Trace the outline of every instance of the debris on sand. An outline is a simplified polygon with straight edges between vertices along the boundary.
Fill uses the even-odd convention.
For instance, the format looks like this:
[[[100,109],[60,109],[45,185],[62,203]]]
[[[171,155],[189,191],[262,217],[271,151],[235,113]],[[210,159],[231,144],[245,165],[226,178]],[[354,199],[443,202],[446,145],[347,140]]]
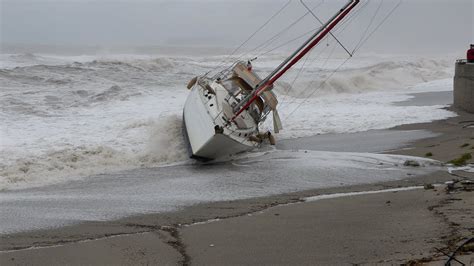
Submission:
[[[434,185],[430,184],[425,184],[424,187],[425,190],[429,190],[434,189]]]
[[[411,266],[422,265],[426,263],[429,263],[433,261],[433,258],[431,257],[424,257],[420,259],[412,260],[408,261],[405,265]]]
[[[463,180],[454,180],[445,182],[446,187],[446,191],[448,192],[457,190],[461,190],[465,191],[470,192],[474,191],[474,181],[468,180],[470,179],[467,179]]]
[[[446,190],[449,191],[454,189],[454,186],[457,181],[449,181],[445,182],[446,186]]]
[[[468,180],[464,180],[460,182],[462,186],[462,189],[465,191],[470,191],[468,192],[474,191],[474,181]]]

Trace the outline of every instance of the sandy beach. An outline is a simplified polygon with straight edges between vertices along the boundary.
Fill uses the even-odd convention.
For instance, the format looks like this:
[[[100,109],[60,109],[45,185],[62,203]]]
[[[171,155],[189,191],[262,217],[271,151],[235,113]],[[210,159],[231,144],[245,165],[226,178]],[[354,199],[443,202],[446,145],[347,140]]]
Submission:
[[[177,213],[136,217],[114,222],[86,224],[54,230],[27,233],[2,237],[1,265],[23,265],[27,264],[44,265],[82,265],[86,264],[103,265],[132,265],[141,264],[178,265],[212,265],[299,264],[303,265],[326,264],[400,264],[414,262],[430,262],[441,264],[448,258],[440,252],[450,253],[467,237],[472,236],[473,204],[472,192],[458,191],[446,194],[444,186],[428,190],[418,187],[404,191],[393,191],[362,195],[342,195],[336,198],[305,202],[300,202],[305,195],[288,195],[271,198],[195,206]],[[344,189],[350,191],[363,191],[408,185],[401,183],[391,183]],[[442,181],[450,177],[436,176],[410,181],[421,184],[430,181]],[[455,257],[468,265],[473,262],[472,252]],[[322,194],[335,193],[339,190],[318,191]],[[304,194],[315,195],[317,190]]]
[[[443,264],[457,247],[473,235],[474,201],[473,193],[458,183],[449,191],[444,183],[451,180],[472,179],[474,175],[463,171],[456,171],[450,174],[446,171],[439,171],[432,174],[391,181],[369,184],[317,189],[249,199],[198,204],[175,211],[155,214],[138,215],[113,221],[94,221],[68,226],[2,235],[0,243],[0,260],[2,265],[82,265],[86,264],[105,265],[134,265],[138,264],[179,265],[271,265],[295,264],[302,265],[327,264]],[[389,149],[382,145],[389,153],[428,157],[444,162],[454,159],[471,150],[473,132],[464,122],[474,120],[473,115],[458,111],[459,116],[450,119],[421,124],[404,125],[394,128],[393,132],[425,130],[435,134],[405,144],[400,149]],[[474,263],[472,245],[468,245],[455,258],[468,265]],[[318,198],[317,195],[332,195]]]

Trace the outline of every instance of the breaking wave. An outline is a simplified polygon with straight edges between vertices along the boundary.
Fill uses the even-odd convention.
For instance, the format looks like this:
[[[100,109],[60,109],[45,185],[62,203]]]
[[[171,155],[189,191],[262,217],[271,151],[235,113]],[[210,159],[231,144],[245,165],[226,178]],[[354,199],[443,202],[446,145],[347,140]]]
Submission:
[[[0,79],[2,90],[0,94],[0,109],[5,112],[43,116],[56,115],[58,111],[73,108],[108,104],[113,102],[130,100],[130,98],[153,94],[158,90],[165,91],[183,84],[196,72],[191,65],[180,67],[181,63],[171,59],[163,58],[156,58],[148,60],[131,60],[127,61],[109,60],[94,60],[90,62],[74,62],[61,65],[51,65],[43,64],[0,69]]]
[[[83,177],[138,168],[158,167],[173,163],[186,162],[188,158],[186,149],[182,134],[182,119],[173,115],[165,118],[135,122],[126,126],[124,130],[134,130],[140,127],[145,132],[143,142],[138,145],[138,149],[124,149],[103,145],[81,145],[68,148],[47,150],[43,155],[20,158],[7,165],[0,165],[0,190],[24,188],[75,180]]]
[[[351,93],[359,93],[368,91],[398,89],[403,88],[425,82],[452,77],[453,73],[450,60],[439,60],[419,59],[411,61],[391,61],[379,62],[372,65],[359,68],[342,69],[334,73],[333,70],[320,69],[310,70],[300,81],[295,83],[292,88],[288,82],[280,82],[280,88],[276,87],[279,93],[299,98],[314,97],[324,94]]]

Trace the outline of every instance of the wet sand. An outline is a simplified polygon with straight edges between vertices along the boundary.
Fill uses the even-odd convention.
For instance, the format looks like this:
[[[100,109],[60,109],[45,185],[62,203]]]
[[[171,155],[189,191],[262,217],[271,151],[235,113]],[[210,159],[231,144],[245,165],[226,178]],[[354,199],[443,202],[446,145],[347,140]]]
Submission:
[[[275,207],[260,213],[233,218],[217,222],[186,227],[181,230],[182,240],[187,246],[187,252],[195,265],[222,265],[226,264],[239,265],[305,265],[364,264],[379,263],[402,264],[411,260],[434,259],[433,249],[444,247],[443,238],[450,237],[451,227],[443,220],[445,213],[434,214],[430,208],[435,208],[438,212],[440,207],[435,207],[439,202],[452,200],[453,196],[446,195],[441,189],[426,191],[422,189],[400,192],[392,192],[336,198],[287,206]],[[454,196],[473,207],[473,197],[468,197],[467,192]],[[463,213],[457,212],[448,218],[459,217]]]
[[[6,253],[2,253],[0,261],[2,265],[173,265],[180,260],[181,254],[165,241],[167,237],[165,232],[160,231],[158,232],[151,232],[127,234],[96,239],[84,240],[76,241],[69,244],[59,243],[55,246],[50,247],[29,249],[22,251]]]
[[[310,202],[302,202],[303,198],[318,195],[359,191],[367,191],[439,183],[463,176],[473,178],[473,174],[458,171],[454,177],[443,170],[429,175],[372,184],[319,189],[243,200],[199,204],[176,211],[158,214],[139,215],[114,221],[95,221],[53,229],[33,231],[0,236],[0,265],[21,265],[25,264],[46,265],[68,264],[73,265],[91,264],[112,265],[120,264],[205,265],[240,264],[346,264],[353,263],[364,264],[379,263],[394,264],[425,261],[441,265],[446,258],[441,252],[448,253],[474,233],[474,193],[458,189],[447,194],[444,187],[341,197]],[[459,117],[431,123],[400,126],[394,130],[427,130],[436,134],[424,139],[419,139],[399,150],[390,149],[389,153],[424,156],[431,151],[431,158],[443,161],[451,160],[471,150],[473,130],[464,126],[463,121],[474,120],[474,115],[459,112]],[[459,257],[465,264],[474,263],[474,257],[471,253]],[[205,222],[214,219],[219,219],[213,222]]]
[[[323,246],[326,241],[318,242],[322,239],[332,238],[335,243],[345,243],[347,235],[353,235],[354,231],[359,232],[357,237],[373,235],[373,231],[363,223],[353,224],[353,219],[366,219],[382,224],[386,222],[384,213],[379,211],[385,207],[387,211],[394,212],[392,216],[397,216],[398,207],[392,208],[385,204],[387,200],[376,201],[379,206],[377,210],[364,205],[368,203],[366,196],[361,196],[322,201],[311,203],[301,203],[302,198],[318,195],[374,190],[420,185],[434,181],[439,182],[452,179],[444,173],[440,172],[433,175],[397,181],[366,185],[315,190],[262,198],[202,204],[186,208],[181,211],[161,214],[140,215],[111,222],[86,222],[82,224],[54,229],[34,231],[2,236],[0,243],[0,261],[2,265],[20,265],[26,262],[33,262],[37,265],[57,265],[67,261],[72,265],[80,265],[85,262],[93,264],[131,264],[129,255],[114,256],[113,262],[109,256],[121,250],[133,257],[135,261],[145,261],[150,264],[158,260],[166,264],[187,264],[191,262],[196,265],[213,263],[213,256],[205,256],[209,261],[194,261],[194,253],[201,248],[209,248],[215,241],[203,241],[210,230],[214,232],[207,237],[226,238],[228,232],[256,236],[239,241],[235,238],[234,246],[220,246],[228,248],[228,252],[232,252],[237,244],[243,248],[259,246],[262,240],[277,249],[269,250],[265,258],[274,258],[272,251],[280,254],[282,246],[271,237],[283,234],[286,239],[289,253],[282,253],[290,258],[294,258],[293,250],[288,248],[299,242],[306,243],[314,241],[313,245],[307,245],[305,250],[299,250],[307,254],[315,252],[316,242]],[[304,223],[307,217],[302,216],[284,215],[290,219],[276,231],[272,231],[272,227],[268,228],[266,238],[258,235],[272,217],[279,220],[275,215],[267,217],[257,214],[271,207],[288,203],[297,203],[293,205],[278,207],[292,213],[295,207],[304,214],[313,216],[312,221],[318,220],[318,231],[323,233],[316,239],[302,237],[298,223]],[[250,225],[243,224],[239,227],[239,220],[230,223],[232,228],[217,229],[231,217],[252,217]],[[329,204],[324,208],[336,210],[333,214],[332,220],[326,220],[328,213],[319,213],[319,203]],[[340,220],[339,234],[326,234],[333,226],[333,220]],[[206,231],[201,231],[201,225],[191,225],[196,223],[209,221],[215,219],[222,220],[202,226],[212,226]],[[415,206],[407,212],[414,214],[425,212],[427,205]],[[430,204],[435,205],[438,199],[437,195],[430,194],[426,196]],[[328,253],[329,257],[334,255],[333,263],[338,263],[344,254]],[[350,213],[337,211],[345,208],[351,205],[353,209]],[[91,250],[95,250],[86,261],[81,257]],[[316,258],[309,256],[305,264],[312,264]],[[393,194],[404,198],[406,193],[414,192],[398,192]],[[411,235],[412,224],[407,224],[406,228]],[[188,234],[194,227],[200,233]],[[267,263],[262,254],[260,263]],[[250,262],[234,260],[235,264]],[[307,230],[312,230],[310,224],[305,224]],[[136,245],[137,239],[144,242],[140,245]],[[158,240],[167,245],[156,245]],[[382,194],[368,197],[383,197]],[[357,213],[356,217],[348,217]],[[54,257],[53,254],[62,254]],[[387,224],[386,229],[392,225]],[[176,256],[177,251],[181,256]]]
[[[474,198],[471,192],[458,191],[451,194],[444,193],[444,186],[432,190],[418,189],[403,191],[342,197],[302,203],[302,198],[319,195],[377,190],[427,184],[433,182],[439,183],[453,178],[441,172],[434,175],[386,183],[310,191],[262,198],[197,205],[173,213],[142,215],[111,222],[92,222],[50,230],[28,232],[2,237],[0,259],[1,265],[19,265],[30,264],[41,265],[82,264],[111,265],[158,264],[162,265],[283,264],[299,264],[308,265],[317,263],[328,264],[351,263],[404,263],[423,260],[440,261],[446,258],[434,248],[449,252],[472,232],[474,216]],[[473,257],[468,255],[464,261],[469,262]]]
[[[423,139],[412,143],[411,147],[409,148],[391,152],[391,153],[425,157],[430,153],[432,154],[429,158],[445,162],[455,159],[465,153],[474,152],[474,127],[469,127],[469,125],[474,124],[474,115],[461,111],[457,110],[458,116],[447,120],[437,121],[430,123],[404,125],[394,128],[397,130],[415,130],[422,129],[441,134],[436,137]]]

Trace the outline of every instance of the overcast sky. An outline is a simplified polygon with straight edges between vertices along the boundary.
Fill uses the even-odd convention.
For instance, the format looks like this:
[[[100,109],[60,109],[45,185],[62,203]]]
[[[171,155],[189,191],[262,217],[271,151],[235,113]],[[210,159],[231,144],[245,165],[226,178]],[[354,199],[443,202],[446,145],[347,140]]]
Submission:
[[[149,1],[79,0],[0,0],[1,13],[0,18],[0,40],[2,44],[90,45],[111,46],[163,45],[172,46],[206,46],[229,47],[237,46],[289,0],[260,0],[248,1],[226,0]],[[467,48],[470,42],[474,43],[474,0],[404,0],[402,4],[365,46],[365,51],[406,52],[414,52],[423,51],[445,53]],[[339,36],[348,46],[355,45],[369,24],[382,0],[369,0],[369,3]],[[292,0],[288,7],[267,26],[249,45],[255,45],[276,33],[304,14],[305,10],[298,0]],[[309,6],[313,7],[325,2],[314,10],[323,19],[327,19],[329,14],[345,3],[345,0],[306,0]],[[314,18],[307,16],[296,26],[282,36],[281,40],[288,40],[319,25]],[[376,26],[399,0],[384,0],[372,25]]]

